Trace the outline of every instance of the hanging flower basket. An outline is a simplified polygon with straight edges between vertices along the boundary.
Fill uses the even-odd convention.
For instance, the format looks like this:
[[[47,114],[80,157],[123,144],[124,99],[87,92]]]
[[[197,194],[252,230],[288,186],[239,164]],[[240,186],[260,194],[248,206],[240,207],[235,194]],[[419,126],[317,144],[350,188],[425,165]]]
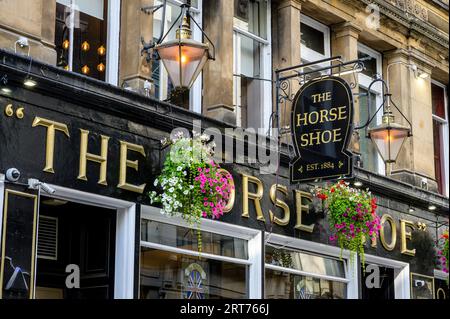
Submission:
[[[448,230],[441,235],[441,236],[438,242],[438,249],[439,247],[438,254],[439,262],[440,262],[442,269],[445,273],[449,273],[449,235]]]
[[[316,191],[316,197],[322,200],[322,203],[329,217],[330,226],[332,235],[330,237],[331,241],[337,241],[342,250],[347,249],[360,255],[363,266],[365,265],[364,248],[365,238],[370,239],[377,238],[381,228],[380,219],[376,214],[376,200],[369,191],[351,188],[347,182],[341,180],[337,183],[325,188],[318,188]]]
[[[161,213],[166,215],[182,217],[191,226],[196,226],[198,238],[198,250],[202,249],[200,226],[202,218],[218,219],[222,216],[228,199],[233,188],[232,178],[231,174],[224,174],[212,158],[214,154],[213,149],[216,145],[209,141],[209,137],[205,135],[194,134],[193,138],[184,136],[181,132],[171,140],[163,142],[170,145],[170,151],[165,160],[161,174],[155,179],[154,186],[161,188],[161,194],[153,191],[149,194],[151,203],[158,203],[162,205]]]

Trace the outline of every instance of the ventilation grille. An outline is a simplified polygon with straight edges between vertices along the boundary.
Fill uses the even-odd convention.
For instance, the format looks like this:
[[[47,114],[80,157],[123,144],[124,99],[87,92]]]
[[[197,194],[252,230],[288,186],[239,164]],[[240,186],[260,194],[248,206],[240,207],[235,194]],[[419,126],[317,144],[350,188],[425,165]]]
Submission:
[[[57,260],[57,253],[58,223],[58,219],[54,217],[42,216],[39,217],[38,240],[38,244],[37,257],[42,259]]]

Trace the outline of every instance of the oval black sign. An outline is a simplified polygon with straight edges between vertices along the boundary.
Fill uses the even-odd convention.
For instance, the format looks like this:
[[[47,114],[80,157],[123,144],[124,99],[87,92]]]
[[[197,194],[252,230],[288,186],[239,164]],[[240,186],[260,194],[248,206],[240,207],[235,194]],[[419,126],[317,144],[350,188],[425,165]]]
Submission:
[[[290,177],[292,183],[321,179],[330,179],[352,175],[352,153],[347,148],[351,138],[353,118],[353,97],[351,89],[345,80],[337,77],[328,77],[328,78],[312,80],[303,85],[294,100],[291,121],[292,137],[297,157],[290,165]]]

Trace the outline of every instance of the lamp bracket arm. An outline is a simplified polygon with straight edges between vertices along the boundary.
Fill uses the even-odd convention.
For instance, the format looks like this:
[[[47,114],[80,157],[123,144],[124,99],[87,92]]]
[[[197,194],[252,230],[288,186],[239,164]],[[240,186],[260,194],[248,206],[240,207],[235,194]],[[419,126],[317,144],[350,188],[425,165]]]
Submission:
[[[391,102],[395,108],[406,121],[410,127],[410,129],[409,136],[413,136],[412,131],[413,131],[413,127],[411,122],[410,121],[397,106],[393,100],[391,98]]]
[[[380,110],[384,107],[384,103],[386,102],[386,97],[383,98],[383,103],[379,106],[375,113],[370,118],[370,114],[368,111],[368,119],[366,123],[364,125],[360,126],[354,128],[354,130],[358,130],[366,128],[367,129],[370,124],[376,116]],[[369,110],[370,112],[370,107]]]
[[[142,56],[145,52],[147,55],[147,62],[151,62],[152,56],[150,52],[155,46],[161,43],[163,38],[165,26],[166,14],[166,8],[167,0],[163,0],[163,2],[161,5],[155,6],[142,7],[141,10],[142,11],[146,14],[150,14],[150,13],[154,14],[157,11],[162,8],[163,9],[162,13],[162,17],[161,30],[160,35],[157,41],[150,40],[147,44],[145,41],[143,37],[141,37],[141,42],[143,46],[142,51],[141,49],[141,54]]]

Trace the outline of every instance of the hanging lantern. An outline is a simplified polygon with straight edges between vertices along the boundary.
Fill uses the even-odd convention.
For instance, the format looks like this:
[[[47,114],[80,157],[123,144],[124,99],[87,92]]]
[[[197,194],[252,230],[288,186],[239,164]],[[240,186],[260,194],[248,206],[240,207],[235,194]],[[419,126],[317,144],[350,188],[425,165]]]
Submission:
[[[397,158],[404,143],[409,136],[411,136],[411,132],[410,128],[397,123],[395,123],[395,119],[393,115],[389,110],[383,116],[382,124],[369,129],[368,134],[372,141],[376,146],[378,151],[382,158],[385,163],[392,163],[396,162]]]
[[[90,68],[86,65],[84,65],[81,70],[83,74],[87,75],[88,73],[89,75],[90,69]]]
[[[101,73],[103,73],[105,70],[106,66],[102,63],[101,63],[97,65],[97,70]]]
[[[89,51],[90,47],[90,44],[86,41],[84,41],[81,46],[82,51],[86,52]]]
[[[104,56],[106,53],[106,49],[102,44],[97,50],[98,55],[100,56]]]
[[[192,32],[190,28],[189,18],[185,15],[181,28],[176,31],[176,40],[165,42],[155,47],[155,51],[157,52],[163,63],[175,88],[191,88],[196,79],[201,72],[205,64],[209,58],[209,45],[191,39]]]

